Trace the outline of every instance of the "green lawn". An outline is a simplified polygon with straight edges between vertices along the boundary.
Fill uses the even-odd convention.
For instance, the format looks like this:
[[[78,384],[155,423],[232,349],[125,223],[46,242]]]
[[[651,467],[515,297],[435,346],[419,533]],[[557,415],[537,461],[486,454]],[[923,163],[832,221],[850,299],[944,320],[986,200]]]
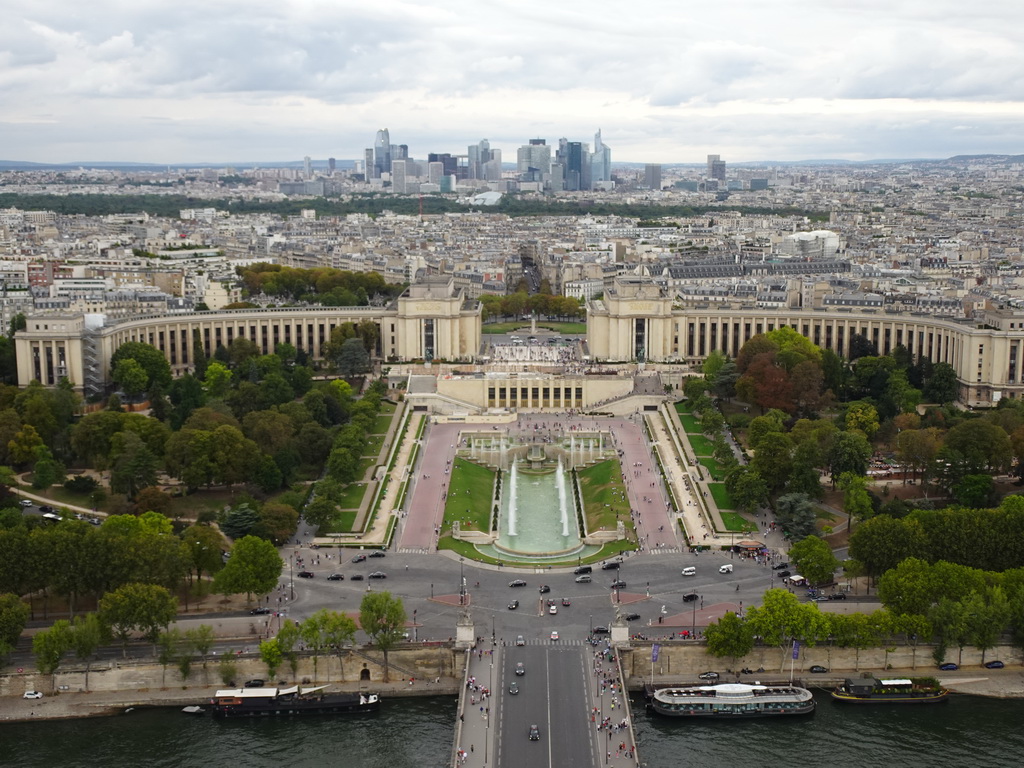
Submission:
[[[366,478],[366,473],[371,467],[376,465],[377,461],[377,457],[363,457],[359,462],[356,476],[361,480]]]
[[[381,406],[380,413],[385,414],[393,414],[397,409],[397,404],[387,401],[382,401]]]
[[[700,422],[695,417],[690,414],[679,414],[680,423],[688,434],[701,434]]]
[[[346,486],[338,503],[338,508],[347,510],[350,509],[357,510],[362,502],[369,484],[367,483],[353,483]]]
[[[692,401],[686,400],[680,400],[674,404],[675,408],[680,415],[687,414],[691,413],[692,407]]]
[[[727,491],[724,483],[709,483],[708,486],[711,491],[712,495],[719,510],[731,510],[735,509],[735,504]]]
[[[688,434],[687,437],[693,449],[696,456],[711,456],[713,453],[713,443],[702,435]]]
[[[345,510],[336,512],[336,513],[331,523],[322,527],[318,530],[318,534],[322,535],[330,533],[345,533],[352,532],[357,514],[357,510]]]
[[[738,513],[729,511],[721,511],[721,516],[724,524],[727,531],[735,532],[757,531],[756,526]]]
[[[363,455],[366,456],[377,457],[381,450],[385,437],[383,434],[368,435],[365,451]]]
[[[629,525],[630,506],[627,500],[618,460],[611,459],[579,471],[578,476],[587,517],[588,530],[595,531],[600,529],[613,530],[618,519],[623,519]]]
[[[724,473],[721,466],[717,460],[711,457],[703,456],[699,458],[699,463],[705,467],[709,472],[713,480],[719,482],[724,481]]]
[[[574,322],[538,321],[537,325],[538,329],[546,329],[566,334],[586,334],[586,323]],[[490,323],[482,326],[482,334],[505,334],[521,330],[525,333],[529,333],[531,327],[529,322],[517,322]]]
[[[459,520],[462,528],[484,531],[489,531],[490,516],[494,479],[494,472],[488,468],[460,458],[456,458],[453,466],[443,525],[444,529],[450,530],[453,521]]]
[[[372,428],[372,434],[385,434],[390,426],[393,417],[393,413],[391,414],[381,414],[376,417],[374,425]]]

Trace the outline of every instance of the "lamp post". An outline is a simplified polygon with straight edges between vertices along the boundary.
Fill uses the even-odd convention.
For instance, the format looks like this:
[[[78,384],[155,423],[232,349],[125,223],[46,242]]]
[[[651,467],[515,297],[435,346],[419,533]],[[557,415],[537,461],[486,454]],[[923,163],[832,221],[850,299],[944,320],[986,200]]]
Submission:
[[[691,636],[695,636],[695,617],[697,605],[697,601],[693,600],[692,619]]]
[[[464,562],[464,558],[460,556],[460,587],[459,591],[460,599],[460,606],[465,604],[465,593]]]
[[[434,590],[433,592],[434,586],[432,582],[430,586],[431,592],[431,599],[435,598],[434,597]]]
[[[413,609],[413,628],[414,642],[416,642],[418,638],[417,637],[417,622],[416,618],[417,614],[417,609]]]
[[[294,601],[295,600],[294,579],[294,553],[292,553],[289,558],[290,576],[290,585],[291,600]]]

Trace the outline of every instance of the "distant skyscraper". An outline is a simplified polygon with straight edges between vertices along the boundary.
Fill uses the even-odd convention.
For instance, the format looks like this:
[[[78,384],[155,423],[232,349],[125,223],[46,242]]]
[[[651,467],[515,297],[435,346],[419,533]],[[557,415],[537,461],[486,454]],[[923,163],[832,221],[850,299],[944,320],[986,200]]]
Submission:
[[[448,153],[430,153],[428,156],[428,163],[440,162],[443,166],[443,175],[455,176],[458,171],[458,158]]]
[[[653,190],[660,190],[662,183],[662,166],[659,164],[647,164],[645,167],[645,188]]]
[[[388,129],[382,129],[377,131],[374,144],[373,167],[373,178],[380,178],[382,173],[386,173],[390,172],[391,166],[391,145]]]
[[[589,159],[590,167],[590,178],[588,187],[592,189],[599,182],[611,181],[611,149],[603,143],[600,128],[595,135],[595,140],[594,151],[590,155]]]
[[[336,160],[333,156],[328,159],[328,167],[330,175],[334,175],[336,168]]]
[[[312,178],[312,169],[311,158],[308,156],[304,156],[304,178],[308,180]]]
[[[570,142],[564,138],[559,140],[559,148],[556,154],[557,161],[563,168],[564,190],[577,191],[581,189],[584,182],[584,151],[583,144],[579,142]]]
[[[368,181],[374,178],[374,150],[371,148],[364,149],[363,172],[365,180]]]
[[[428,163],[428,182],[431,184],[436,184],[440,185],[442,177],[445,175],[444,166],[442,162],[433,161]]]
[[[707,178],[721,181],[725,181],[726,177],[726,163],[720,159],[720,156],[716,154],[714,155],[709,154],[707,157]]]
[[[468,157],[467,179],[484,179],[483,165],[491,160],[491,152],[489,142],[486,138],[475,145],[469,145],[467,153]]]
[[[398,194],[407,194],[407,160],[396,160],[392,162],[390,171],[392,184],[392,191]]]
[[[522,181],[543,181],[545,177],[550,176],[551,162],[551,152],[544,139],[531,139],[527,145],[522,145],[517,151],[517,171]]]

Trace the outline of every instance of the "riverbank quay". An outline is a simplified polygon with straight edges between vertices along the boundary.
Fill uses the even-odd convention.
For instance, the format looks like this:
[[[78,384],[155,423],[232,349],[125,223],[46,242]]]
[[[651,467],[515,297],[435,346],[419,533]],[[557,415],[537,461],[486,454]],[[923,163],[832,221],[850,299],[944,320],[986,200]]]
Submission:
[[[222,685],[146,690],[85,692],[62,692],[47,695],[42,699],[25,699],[13,696],[0,697],[0,723],[109,716],[123,714],[132,709],[162,707],[206,706],[217,690],[226,687]],[[405,679],[390,682],[366,681],[323,683],[332,692],[356,692],[365,691],[379,693],[383,700],[458,694],[459,686],[457,681],[446,678],[439,680],[414,680],[412,684]]]

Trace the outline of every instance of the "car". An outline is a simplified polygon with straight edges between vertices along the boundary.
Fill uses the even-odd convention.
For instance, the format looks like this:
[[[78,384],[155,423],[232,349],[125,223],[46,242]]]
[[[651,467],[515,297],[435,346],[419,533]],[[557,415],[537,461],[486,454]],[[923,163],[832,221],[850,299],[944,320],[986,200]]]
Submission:
[[[591,583],[593,578],[589,575],[580,575],[575,578],[575,583]]]
[[[518,662],[514,671],[516,676],[525,676],[525,667],[522,662]]]
[[[633,612],[631,613],[627,613],[622,617],[627,621],[635,621],[641,619],[640,614]]]
[[[624,588],[627,586],[627,583],[620,579],[616,579],[618,580],[613,581],[609,588],[615,589]]]
[[[43,693],[39,691],[30,690],[23,693],[23,699],[43,699]]]
[[[958,665],[956,663],[949,662],[941,664],[937,668],[942,671],[955,671],[959,669]]]
[[[718,673],[713,671],[707,671],[699,675],[699,678],[703,680],[716,680],[720,677]]]
[[[385,572],[379,571],[375,571],[369,574],[368,578],[373,579],[385,579],[387,576]]]
[[[828,673],[829,669],[823,666],[819,665],[814,665],[809,668],[809,672],[814,673]]]
[[[545,594],[550,592],[550,586],[546,585],[541,585],[539,588],[539,593],[541,594]]]
[[[33,502],[31,500],[27,499],[23,499],[19,502],[21,506],[25,507],[29,507],[33,506]]]
[[[540,732],[538,726],[532,723],[529,728],[529,735],[528,733],[529,740],[540,740]]]
[[[552,631],[550,635],[551,642],[552,641],[558,641],[559,639],[559,635],[558,631]]]
[[[558,610],[556,605],[550,605],[548,610],[549,614],[553,615],[557,614]]]
[[[509,587],[525,587],[527,584],[525,580],[520,579],[516,579],[509,582]]]
[[[788,577],[792,575],[791,571],[787,570],[782,570],[777,573],[778,578],[784,578]]]
[[[98,526],[101,525],[101,521],[99,518],[93,517],[88,520],[90,524]]]
[[[523,635],[518,635],[516,639],[515,645],[518,646],[525,646],[525,640]]]
[[[847,600],[847,594],[843,592],[839,592],[828,596],[828,600]]]
[[[53,507],[49,505],[40,505],[39,508],[41,512],[48,512],[52,513],[55,511]],[[80,513],[75,515],[76,519],[83,519],[83,517]]]
[[[334,581],[339,581],[344,580],[344,575],[339,573],[333,573],[327,577],[327,580]]]
[[[724,564],[719,567],[719,573],[722,574],[732,573],[735,567],[731,564]]]
[[[684,602],[693,602],[699,600],[699,595],[694,592],[685,594],[682,598]]]
[[[562,599],[561,597],[561,602],[562,606],[567,607],[571,604],[569,599],[565,597],[563,597]]]
[[[268,607],[257,607],[250,610],[249,613],[251,615],[268,615],[273,611]]]
[[[366,555],[361,554],[354,556],[351,560],[352,563],[358,563],[366,561],[367,558]]]
[[[509,686],[508,693],[516,696],[519,692],[518,684],[514,681],[512,681]]]
[[[695,576],[697,572],[695,567],[691,566],[682,569],[681,574],[683,577]]]
[[[612,561],[601,564],[602,570],[616,570],[620,568],[621,563],[617,561]]]
[[[787,568],[788,568],[789,564],[788,562],[782,562],[778,564],[773,566],[773,570],[781,570]]]
[[[382,558],[386,557],[386,552],[382,550],[373,550],[367,557],[374,558]]]
[[[574,574],[579,575],[592,573],[592,566],[588,565],[583,566],[579,566],[574,569]]]
[[[244,683],[244,688],[261,688],[265,686],[265,680],[257,678],[249,680]]]
[[[984,667],[988,669],[1003,669],[1005,665],[1002,661],[998,660],[992,660],[984,664]]]
[[[609,628],[602,626],[595,626],[592,630],[593,635],[605,634],[609,634]]]
[[[365,577],[361,574],[354,574],[349,577],[350,581],[362,581]]]
[[[298,577],[303,578],[310,579],[315,577],[315,574],[312,572],[303,570],[298,573]]]
[[[509,603],[507,607],[508,607],[509,610],[514,610],[518,609],[519,605],[519,601],[517,600],[513,600],[513,601]]]

